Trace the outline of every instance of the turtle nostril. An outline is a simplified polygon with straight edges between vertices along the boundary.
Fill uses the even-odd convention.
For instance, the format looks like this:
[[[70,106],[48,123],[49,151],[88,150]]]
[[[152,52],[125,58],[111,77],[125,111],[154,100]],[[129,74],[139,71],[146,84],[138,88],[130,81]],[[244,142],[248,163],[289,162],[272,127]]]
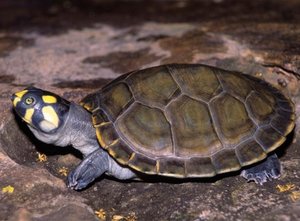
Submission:
[[[11,101],[15,101],[14,100],[16,97],[16,95],[14,94],[12,95],[11,96]]]

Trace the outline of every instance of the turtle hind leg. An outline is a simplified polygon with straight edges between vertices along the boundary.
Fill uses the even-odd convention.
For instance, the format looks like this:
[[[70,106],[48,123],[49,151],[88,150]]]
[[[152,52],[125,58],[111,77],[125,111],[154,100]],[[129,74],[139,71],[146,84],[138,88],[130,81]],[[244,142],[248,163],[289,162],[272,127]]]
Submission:
[[[241,176],[248,180],[249,181],[253,181],[256,183],[261,185],[269,180],[276,179],[280,177],[281,170],[281,166],[278,158],[276,154],[273,154],[269,156],[268,155],[267,159],[258,164],[254,166],[244,170],[241,172]]]
[[[78,190],[82,189],[86,187],[98,177],[100,176],[107,171],[108,167],[108,156],[106,152],[105,152],[100,148],[98,148],[98,149],[87,156],[74,170],[69,173],[67,180],[67,186],[72,189]]]

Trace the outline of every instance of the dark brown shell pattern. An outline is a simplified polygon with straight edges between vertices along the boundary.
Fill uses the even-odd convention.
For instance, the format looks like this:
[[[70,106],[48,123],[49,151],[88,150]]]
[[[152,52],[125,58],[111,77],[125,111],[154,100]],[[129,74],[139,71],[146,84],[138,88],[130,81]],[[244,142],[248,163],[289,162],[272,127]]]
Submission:
[[[265,159],[268,153],[274,150],[284,142],[287,135],[293,130],[295,117],[293,103],[278,90],[262,80],[239,73],[227,71],[205,65],[177,64],[171,64],[154,67],[129,73],[121,76],[110,83],[100,90],[84,98],[81,104],[92,113],[93,122],[100,145],[118,162],[142,173],[182,178],[189,177],[211,177],[217,174],[238,170],[243,167]]]

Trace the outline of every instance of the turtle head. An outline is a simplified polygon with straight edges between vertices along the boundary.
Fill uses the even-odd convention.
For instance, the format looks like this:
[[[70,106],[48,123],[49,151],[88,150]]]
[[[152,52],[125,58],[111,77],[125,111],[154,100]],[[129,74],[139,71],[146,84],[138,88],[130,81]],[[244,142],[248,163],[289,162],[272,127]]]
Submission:
[[[31,127],[38,131],[49,134],[57,131],[57,130],[63,123],[66,119],[67,114],[69,110],[70,103],[56,94],[33,87],[28,87],[23,90],[12,95],[11,99],[13,103],[13,107],[17,114]]]

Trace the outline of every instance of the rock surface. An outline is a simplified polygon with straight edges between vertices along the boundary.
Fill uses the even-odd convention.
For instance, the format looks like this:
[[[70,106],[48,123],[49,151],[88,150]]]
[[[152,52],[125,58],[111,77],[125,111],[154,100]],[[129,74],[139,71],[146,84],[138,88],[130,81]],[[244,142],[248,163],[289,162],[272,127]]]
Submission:
[[[93,0],[83,1],[25,1],[21,4],[16,1],[3,0],[0,4],[0,189],[0,220],[105,220],[119,219],[128,220],[295,220],[300,220],[300,179],[299,126],[284,145],[280,154],[284,170],[280,179],[261,186],[251,183],[247,183],[237,174],[206,180],[198,180],[185,183],[167,179],[148,182],[123,182],[103,177],[87,189],[80,192],[69,190],[64,185],[65,174],[79,162],[80,155],[71,148],[58,148],[38,142],[11,111],[10,94],[31,85],[54,91],[68,99],[78,101],[85,95],[123,73],[136,69],[160,64],[177,62],[184,63],[203,63],[231,70],[235,70],[263,78],[291,97],[295,104],[298,116],[300,112],[300,2],[295,0],[288,0],[284,2],[266,0],[243,2],[235,0],[217,1],[142,1],[126,2]],[[41,154],[46,154],[47,160],[43,161]]]

